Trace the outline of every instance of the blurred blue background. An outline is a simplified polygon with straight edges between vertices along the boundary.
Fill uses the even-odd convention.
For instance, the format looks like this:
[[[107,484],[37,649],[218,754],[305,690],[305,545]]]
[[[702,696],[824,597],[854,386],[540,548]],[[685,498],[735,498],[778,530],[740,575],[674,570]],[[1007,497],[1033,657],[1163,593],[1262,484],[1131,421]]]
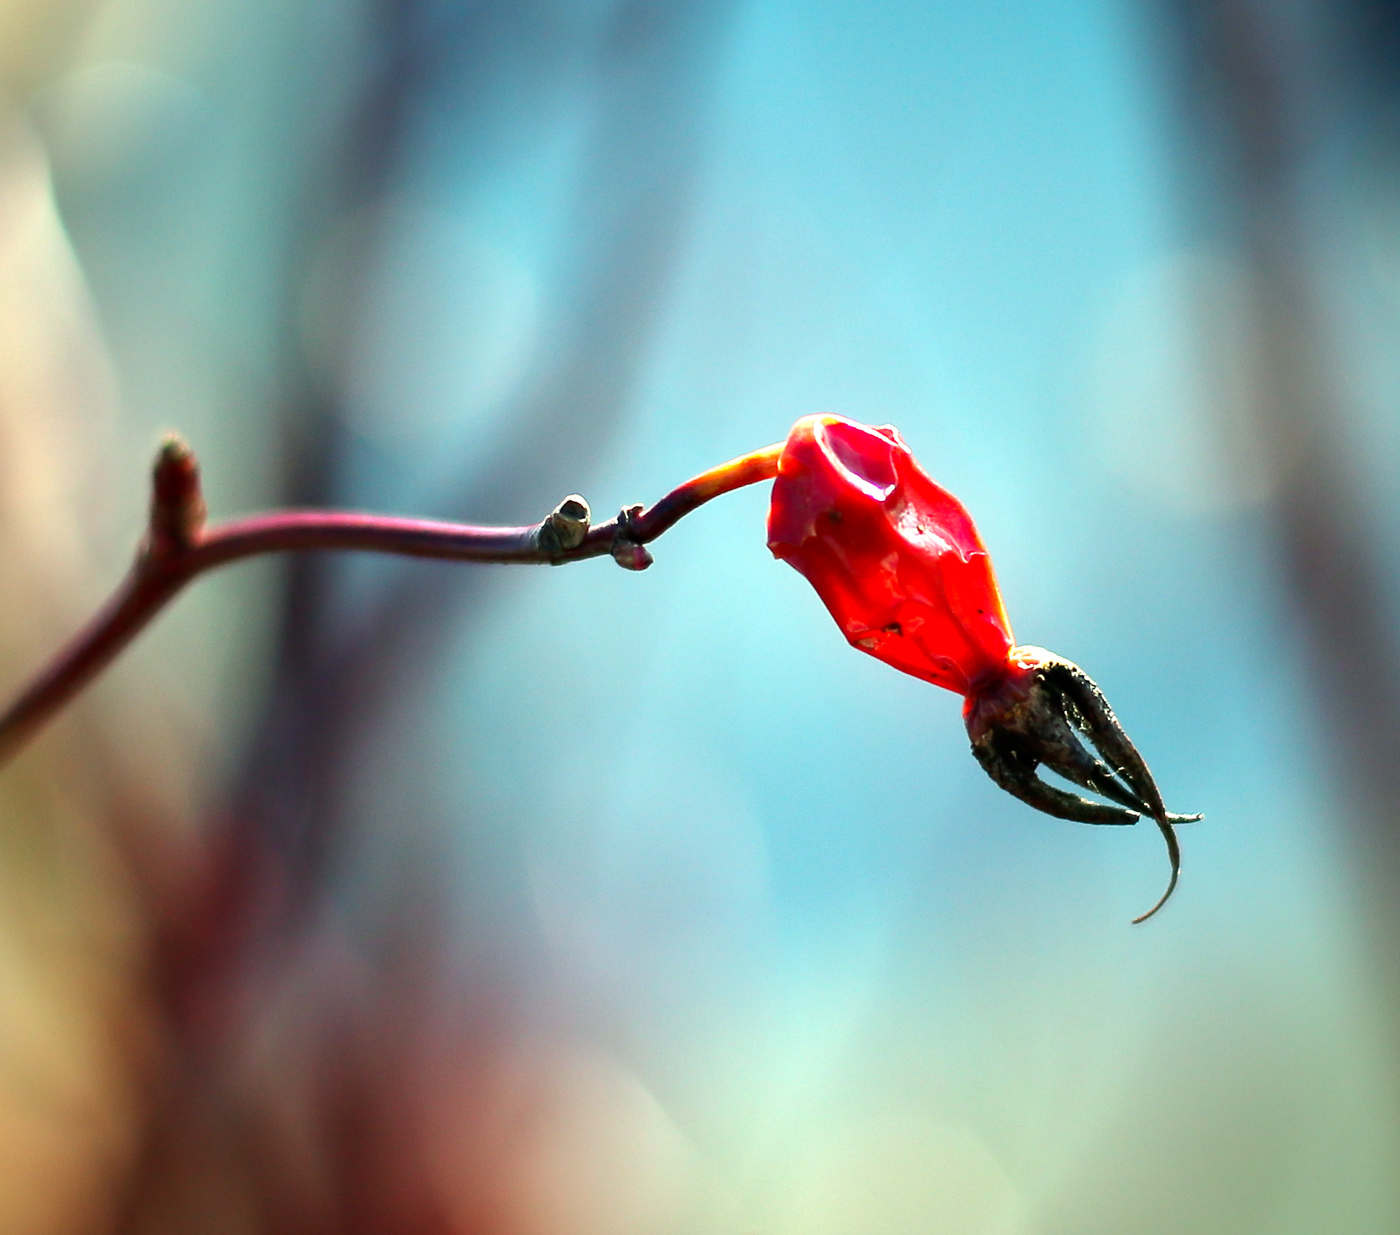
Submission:
[[[773,440],[814,410],[898,426],[926,468],[969,506],[993,555],[1018,639],[1071,656],[1100,682],[1176,810],[1207,813],[1184,837],[1183,886],[1158,919],[1130,928],[1166,878],[1157,833],[1049,820],[998,792],[969,756],[957,699],[851,652],[806,583],[764,548],[765,485],[707,505],[656,544],[652,570],[473,568],[343,558],[241,567],[199,585],[84,704],[5,774],[0,1042],[0,1230],[453,1231],[514,1235],[1035,1235],[1392,1232],[1400,1225],[1399,698],[1395,665],[1400,441],[1400,9],[1378,0],[1073,0],[843,5],[807,0],[2,1],[0,10],[0,482],[5,671],[17,682],[116,579],[143,524],[144,473],[159,430],[178,427],[198,449],[215,517],[277,505],[334,505],[507,523],[535,520],[575,489],[602,515]]]

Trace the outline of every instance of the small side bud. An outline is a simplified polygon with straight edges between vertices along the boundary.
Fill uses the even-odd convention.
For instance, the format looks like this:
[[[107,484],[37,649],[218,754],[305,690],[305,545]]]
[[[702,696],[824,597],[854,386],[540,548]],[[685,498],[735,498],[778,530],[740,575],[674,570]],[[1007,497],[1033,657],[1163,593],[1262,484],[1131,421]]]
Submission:
[[[620,538],[614,541],[611,552],[615,561],[625,569],[633,571],[645,570],[654,563],[654,558],[644,545]]]
[[[639,505],[623,508],[618,517],[618,529],[611,546],[611,554],[619,566],[632,571],[646,570],[654,562],[654,558],[644,545],[632,538],[631,529],[634,520],[641,512],[643,508]]]
[[[586,499],[577,494],[571,494],[559,503],[540,527],[538,537],[541,547],[547,552],[569,551],[578,547],[584,540],[591,525],[591,511]]]
[[[198,463],[191,448],[177,435],[171,434],[164,438],[153,467],[150,524],[152,549],[188,548],[195,542],[204,524],[206,508],[201,489]]]

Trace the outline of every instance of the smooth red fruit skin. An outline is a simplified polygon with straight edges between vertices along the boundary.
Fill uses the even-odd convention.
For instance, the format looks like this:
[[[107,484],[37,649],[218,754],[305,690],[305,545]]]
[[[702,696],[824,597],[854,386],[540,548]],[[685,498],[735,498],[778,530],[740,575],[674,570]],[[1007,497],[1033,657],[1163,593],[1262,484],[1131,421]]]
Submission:
[[[964,695],[982,693],[1004,678],[1014,642],[989,556],[965,507],[926,474],[893,426],[871,427],[832,414],[803,417],[793,426],[780,457],[768,519],[768,545],[774,555],[790,563],[810,581],[851,645],[913,676]]]

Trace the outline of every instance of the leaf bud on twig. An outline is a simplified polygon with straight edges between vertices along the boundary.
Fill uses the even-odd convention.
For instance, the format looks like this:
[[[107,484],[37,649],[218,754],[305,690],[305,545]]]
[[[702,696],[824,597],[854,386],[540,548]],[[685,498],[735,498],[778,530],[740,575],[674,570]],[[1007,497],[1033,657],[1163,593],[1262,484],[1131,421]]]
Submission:
[[[575,549],[583,543],[591,525],[591,512],[588,502],[580,494],[570,494],[559,503],[538,529],[536,539],[541,550],[549,555]]]
[[[206,508],[201,489],[198,461],[189,445],[176,434],[165,436],[156,458],[152,473],[152,497],[150,511],[150,548],[155,552],[190,548],[197,539],[205,522]]]
[[[640,504],[622,508],[617,519],[618,528],[611,546],[611,554],[619,566],[632,571],[641,571],[653,564],[654,558],[644,545],[632,536],[632,526],[644,509]]]

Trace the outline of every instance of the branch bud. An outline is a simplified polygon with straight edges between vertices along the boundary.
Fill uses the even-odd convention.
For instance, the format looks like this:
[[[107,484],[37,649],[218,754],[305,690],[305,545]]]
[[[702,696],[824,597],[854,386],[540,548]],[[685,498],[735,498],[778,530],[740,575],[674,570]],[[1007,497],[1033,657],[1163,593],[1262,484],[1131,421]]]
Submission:
[[[206,508],[201,489],[198,463],[190,447],[177,435],[171,434],[165,438],[155,460],[152,476],[152,496],[150,512],[150,543],[153,550],[186,549],[193,545],[204,525]]]
[[[589,530],[591,521],[591,511],[586,499],[577,494],[571,494],[560,502],[538,529],[536,538],[540,548],[546,553],[555,554],[575,549],[583,542]]]
[[[654,558],[644,545],[632,538],[631,529],[634,521],[644,508],[640,504],[623,508],[618,517],[618,528],[611,546],[611,554],[619,566],[632,571],[641,571],[653,564]]]

